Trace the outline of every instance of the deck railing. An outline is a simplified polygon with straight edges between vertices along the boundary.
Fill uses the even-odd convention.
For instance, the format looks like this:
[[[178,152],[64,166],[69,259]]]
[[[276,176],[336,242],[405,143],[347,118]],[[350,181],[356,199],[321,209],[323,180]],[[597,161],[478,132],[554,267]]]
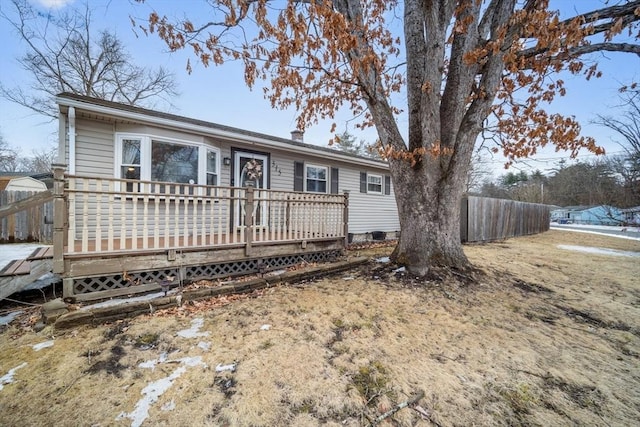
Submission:
[[[65,237],[56,241],[62,246],[64,256],[133,251],[137,252],[239,245],[247,247],[247,255],[253,246],[279,242],[324,239],[340,239],[345,237],[348,200],[347,195],[326,195],[246,188],[137,181],[94,177],[62,175],[57,169],[55,191],[58,202],[56,207],[66,209],[64,225],[54,224],[55,231]]]

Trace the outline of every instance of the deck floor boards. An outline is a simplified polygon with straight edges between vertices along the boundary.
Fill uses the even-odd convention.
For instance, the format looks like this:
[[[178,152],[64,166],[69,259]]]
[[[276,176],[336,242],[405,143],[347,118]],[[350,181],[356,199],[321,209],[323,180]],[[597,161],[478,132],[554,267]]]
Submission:
[[[53,247],[51,246],[44,246],[46,247],[41,247],[36,249],[28,258],[27,256],[27,260],[37,260],[51,258],[53,257]]]
[[[25,275],[30,273],[31,269],[31,262],[27,260],[14,260],[5,266],[0,273],[0,277],[7,276]]]

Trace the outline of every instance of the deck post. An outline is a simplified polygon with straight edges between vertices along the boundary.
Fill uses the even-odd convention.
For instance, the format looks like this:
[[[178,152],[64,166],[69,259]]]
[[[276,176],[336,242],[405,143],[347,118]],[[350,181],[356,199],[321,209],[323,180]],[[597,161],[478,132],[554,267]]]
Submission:
[[[344,206],[343,211],[344,241],[344,248],[347,248],[349,243],[348,238],[349,232],[348,228],[349,216],[349,191],[345,189],[344,194]]]
[[[251,256],[252,252],[253,230],[253,225],[254,195],[254,188],[250,186],[246,188],[245,222],[245,256]]]
[[[56,274],[64,274],[64,244],[66,232],[65,227],[66,209],[66,205],[64,197],[65,180],[64,175],[66,165],[53,163],[52,167],[54,178],[53,192],[54,200],[53,242],[53,272]]]

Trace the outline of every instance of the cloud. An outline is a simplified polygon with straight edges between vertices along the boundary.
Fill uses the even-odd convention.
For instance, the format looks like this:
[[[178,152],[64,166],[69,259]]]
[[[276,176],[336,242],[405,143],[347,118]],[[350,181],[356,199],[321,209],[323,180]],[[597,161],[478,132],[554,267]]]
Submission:
[[[64,7],[73,2],[75,0],[36,0],[37,3],[42,6],[46,8],[55,9],[59,9]]]

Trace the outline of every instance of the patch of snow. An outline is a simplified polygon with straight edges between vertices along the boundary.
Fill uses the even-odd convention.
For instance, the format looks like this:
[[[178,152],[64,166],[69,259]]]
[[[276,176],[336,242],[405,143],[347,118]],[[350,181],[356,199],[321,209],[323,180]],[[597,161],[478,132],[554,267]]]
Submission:
[[[553,227],[563,228],[567,227],[576,228],[584,228],[604,230],[621,231],[626,228],[626,232],[636,233],[640,233],[640,227],[636,227],[630,226],[626,227],[622,226],[593,225],[583,224],[555,224],[554,222]]]
[[[210,351],[212,345],[211,342],[204,342],[202,341],[197,344],[197,347],[204,351]]]
[[[15,260],[25,259],[31,255],[35,250],[42,247],[46,247],[51,246],[35,243],[15,243],[13,244],[4,244],[0,245],[0,270],[12,261]]]
[[[281,275],[287,272],[287,270],[282,269],[280,270],[276,270],[269,272],[264,275],[268,276],[276,276]]]
[[[53,340],[49,340],[38,344],[33,345],[33,347],[32,347],[35,351],[39,351],[45,348],[51,347],[54,345],[54,341]]]
[[[235,372],[237,365],[235,362],[230,364],[225,365],[219,364],[216,366],[215,371],[218,372],[228,371]]]
[[[177,361],[189,367],[202,366],[205,368],[208,366],[203,362],[202,363],[202,359],[199,355],[195,357],[187,357],[179,359],[177,359]]]
[[[191,325],[192,324],[191,328],[183,330],[177,332],[177,335],[183,338],[194,338],[207,336],[211,333],[207,332],[199,332],[199,330],[204,324],[204,319],[200,318],[192,319]]]
[[[569,245],[558,245],[557,247],[561,249],[581,252],[602,255],[616,256],[635,257],[640,257],[640,252],[624,251],[611,249],[592,247],[588,247]]]
[[[81,307],[80,310],[88,310],[97,308],[112,307],[114,306],[132,304],[138,302],[152,300],[157,298],[164,297],[164,292],[161,291],[136,297],[132,297],[124,299],[113,299],[94,304]],[[168,291],[168,295],[174,294],[179,291],[177,289],[173,289]]]
[[[266,331],[270,330],[271,326],[270,324],[265,324],[261,326],[260,330]]]
[[[399,273],[407,271],[405,267],[400,267],[398,268],[394,270],[393,269],[393,273]]]
[[[354,280],[354,277],[352,276],[346,276],[342,278],[343,281],[347,281]]]
[[[623,239],[640,241],[640,237],[636,237],[632,234],[633,235],[624,235],[607,233],[603,233],[586,229],[582,230],[578,229],[567,228],[562,226],[555,225],[550,227],[550,230],[556,230],[574,232],[581,233],[585,233]],[[615,228],[618,232],[621,227],[617,227],[597,226],[601,229],[607,229],[607,228],[611,229]],[[588,226],[581,226],[585,228]]]
[[[375,261],[378,263],[389,263],[390,261],[390,257],[380,257],[382,258],[377,258]]]
[[[23,312],[24,311],[20,310],[18,311],[10,312],[10,313],[4,316],[0,316],[0,326],[7,325],[13,321],[16,317],[23,313]]]
[[[16,367],[9,370],[8,373],[1,377],[0,378],[0,390],[2,390],[3,389],[5,384],[9,384],[14,382],[14,376],[16,371],[26,366],[28,364],[25,362],[20,365]]]
[[[133,411],[129,413],[123,412],[116,417],[116,421],[128,418],[132,420],[131,427],[140,427],[148,417],[150,408],[160,397],[165,392],[170,388],[175,380],[185,373],[188,367],[202,366],[207,367],[200,357],[194,357],[192,358],[183,358],[176,361],[182,364],[169,375],[169,376],[150,383],[140,391],[143,397],[137,402]]]
[[[156,365],[162,363],[164,363],[167,359],[167,355],[164,351],[159,357],[158,359],[154,359],[143,362],[138,365],[140,368],[144,368],[154,370]]]

